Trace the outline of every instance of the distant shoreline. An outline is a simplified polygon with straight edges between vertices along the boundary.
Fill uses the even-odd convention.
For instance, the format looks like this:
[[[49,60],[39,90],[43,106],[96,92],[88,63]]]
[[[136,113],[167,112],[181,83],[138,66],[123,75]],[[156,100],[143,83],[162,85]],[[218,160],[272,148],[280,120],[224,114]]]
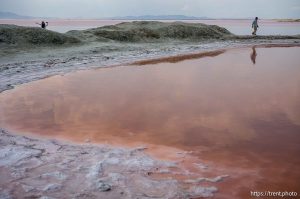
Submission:
[[[32,17],[30,18],[0,18],[0,20],[38,20],[42,19],[49,20],[80,20],[84,21],[87,20],[97,20],[101,21],[110,20],[117,20],[136,21],[149,21],[168,20],[172,20],[190,21],[209,20],[253,20],[249,18],[247,19],[234,19],[210,18],[126,18],[122,17],[118,18],[111,17],[107,18],[63,18],[45,17]],[[265,19],[268,20],[277,20],[275,19]]]
[[[300,19],[280,19],[278,20],[276,21],[278,22],[300,22]]]

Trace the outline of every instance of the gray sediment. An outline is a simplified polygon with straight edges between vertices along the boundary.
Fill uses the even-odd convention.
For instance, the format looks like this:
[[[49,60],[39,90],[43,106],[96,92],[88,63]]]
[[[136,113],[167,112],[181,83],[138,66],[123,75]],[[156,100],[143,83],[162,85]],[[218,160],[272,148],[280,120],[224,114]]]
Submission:
[[[34,138],[17,135],[0,129],[0,198],[86,198],[90,199],[95,198],[107,199],[122,198],[126,199],[139,198],[171,198],[178,199],[213,196],[217,189],[217,182],[223,179],[226,175],[217,176],[211,179],[203,177],[206,181],[205,185],[197,179],[192,180],[196,176],[202,175],[199,173],[195,174],[180,167],[176,162],[156,160],[144,153],[145,147],[126,149],[114,147],[107,145],[78,144],[61,141]],[[193,182],[178,180],[172,177],[179,175],[185,176]],[[164,174],[164,177],[151,177],[157,174]]]

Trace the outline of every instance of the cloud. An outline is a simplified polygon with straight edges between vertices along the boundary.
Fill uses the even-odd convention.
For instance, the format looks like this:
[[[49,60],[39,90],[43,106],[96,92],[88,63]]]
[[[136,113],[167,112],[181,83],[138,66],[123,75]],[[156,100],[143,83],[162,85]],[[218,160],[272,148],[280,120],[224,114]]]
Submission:
[[[183,11],[188,11],[190,8],[191,7],[187,4],[185,4],[182,8]]]
[[[300,6],[294,6],[290,9],[295,10],[300,10]]]

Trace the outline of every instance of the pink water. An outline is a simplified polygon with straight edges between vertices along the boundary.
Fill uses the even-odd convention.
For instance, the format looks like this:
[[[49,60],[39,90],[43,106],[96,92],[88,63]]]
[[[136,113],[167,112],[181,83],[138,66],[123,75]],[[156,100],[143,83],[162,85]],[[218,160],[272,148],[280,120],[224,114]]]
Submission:
[[[287,48],[254,48],[237,49],[190,57],[195,58],[182,61],[173,59],[168,62],[150,62],[146,65],[135,65],[78,72],[62,76],[57,76],[19,86],[15,89],[0,93],[0,126],[20,133],[25,132],[56,138],[62,137],[82,142],[86,139],[100,143],[117,139],[127,142],[140,142],[173,147],[190,151],[194,151],[194,155],[206,161],[211,161],[223,168],[231,168],[230,179],[220,186],[220,193],[235,195],[239,198],[249,198],[249,191],[300,191],[300,169],[300,86],[299,47]]]

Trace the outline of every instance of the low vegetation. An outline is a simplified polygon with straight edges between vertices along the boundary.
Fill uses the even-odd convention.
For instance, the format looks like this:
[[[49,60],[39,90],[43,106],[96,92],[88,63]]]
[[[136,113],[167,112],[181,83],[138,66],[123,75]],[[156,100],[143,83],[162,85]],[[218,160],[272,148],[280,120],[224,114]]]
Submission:
[[[32,45],[56,45],[69,44],[78,43],[81,41],[80,40],[76,38],[69,35],[59,33],[52,31],[46,30],[41,28],[29,27],[25,27],[13,25],[0,25],[0,44],[4,44],[17,46]]]
[[[71,31],[66,34],[76,36],[84,40],[101,40],[99,41],[111,40],[125,42],[133,42],[165,40],[171,39],[176,40],[192,40],[215,39],[219,39],[233,34],[224,28],[214,25],[207,25],[199,23],[188,23],[178,22],[168,23],[152,21],[136,21],[134,22],[126,22],[115,25],[107,26],[91,29],[80,31]]]

